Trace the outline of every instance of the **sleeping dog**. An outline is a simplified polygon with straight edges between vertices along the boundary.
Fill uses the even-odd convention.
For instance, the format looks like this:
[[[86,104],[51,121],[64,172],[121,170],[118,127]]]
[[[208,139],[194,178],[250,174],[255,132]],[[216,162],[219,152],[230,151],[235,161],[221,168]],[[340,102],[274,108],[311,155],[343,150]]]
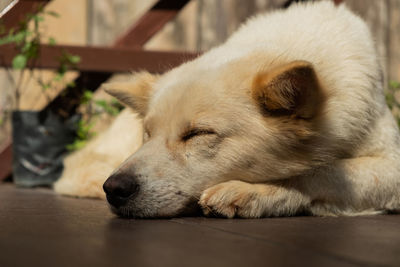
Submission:
[[[286,216],[304,213],[322,216],[374,214],[400,208],[400,153],[398,128],[384,100],[382,73],[371,36],[366,24],[343,5],[336,6],[329,1],[293,5],[287,10],[260,15],[250,19],[222,45],[211,50],[199,57],[161,75],[139,72],[128,82],[104,84],[104,89],[135,112],[124,111],[109,129],[85,148],[67,158],[64,175],[55,186],[56,191],[69,195],[107,198],[112,210],[118,215],[130,217],[169,217],[190,213],[193,207],[201,207],[205,214],[227,217],[258,218],[268,216]],[[104,185],[105,196],[102,190],[102,184],[111,173]]]

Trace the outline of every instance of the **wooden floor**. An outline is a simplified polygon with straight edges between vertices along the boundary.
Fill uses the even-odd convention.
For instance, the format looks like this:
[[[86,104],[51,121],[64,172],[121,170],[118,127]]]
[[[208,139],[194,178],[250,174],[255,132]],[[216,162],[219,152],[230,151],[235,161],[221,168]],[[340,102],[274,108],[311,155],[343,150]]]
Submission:
[[[400,215],[392,215],[349,218],[322,218],[308,217],[272,218],[255,220],[195,218],[179,218],[168,220],[130,220],[117,218],[110,213],[104,201],[68,198],[55,195],[51,190],[39,189],[17,189],[10,185],[0,184],[0,266],[193,266],[379,266],[400,266]]]

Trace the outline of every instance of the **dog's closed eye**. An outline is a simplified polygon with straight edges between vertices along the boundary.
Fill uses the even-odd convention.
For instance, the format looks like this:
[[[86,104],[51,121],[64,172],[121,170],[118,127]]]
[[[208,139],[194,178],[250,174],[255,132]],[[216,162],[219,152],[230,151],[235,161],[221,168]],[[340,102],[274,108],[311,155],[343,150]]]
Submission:
[[[211,135],[215,135],[217,134],[214,130],[210,129],[203,129],[195,128],[185,132],[182,136],[182,140],[184,141],[188,141],[188,140],[198,136]]]

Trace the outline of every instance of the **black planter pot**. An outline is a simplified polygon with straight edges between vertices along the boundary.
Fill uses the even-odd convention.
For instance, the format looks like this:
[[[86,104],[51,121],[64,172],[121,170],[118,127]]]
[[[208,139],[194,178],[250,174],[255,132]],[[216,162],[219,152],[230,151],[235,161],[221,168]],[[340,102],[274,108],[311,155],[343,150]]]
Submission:
[[[50,111],[44,111],[40,112],[32,111],[14,111],[12,115],[13,156],[13,175],[14,183],[18,186],[24,187],[45,186],[49,186],[59,178],[63,169],[63,159],[67,151],[66,146],[74,141],[76,134],[76,126],[80,116],[76,115],[67,120],[63,120],[58,116]]]

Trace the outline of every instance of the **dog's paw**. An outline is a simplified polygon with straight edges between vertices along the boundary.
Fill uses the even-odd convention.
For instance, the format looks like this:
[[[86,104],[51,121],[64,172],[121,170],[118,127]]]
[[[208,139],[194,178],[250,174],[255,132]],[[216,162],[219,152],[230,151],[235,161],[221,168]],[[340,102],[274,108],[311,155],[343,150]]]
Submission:
[[[207,216],[221,216],[229,218],[237,217],[250,218],[257,218],[263,216],[263,210],[260,204],[259,193],[256,185],[251,184],[235,180],[218,184],[207,189],[201,195],[199,203],[203,210],[203,213]]]

